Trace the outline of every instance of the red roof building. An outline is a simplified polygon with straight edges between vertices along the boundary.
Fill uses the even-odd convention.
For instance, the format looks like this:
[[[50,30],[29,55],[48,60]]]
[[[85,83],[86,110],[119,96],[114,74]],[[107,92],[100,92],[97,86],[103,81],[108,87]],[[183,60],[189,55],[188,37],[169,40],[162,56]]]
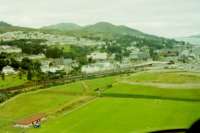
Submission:
[[[37,121],[41,121],[47,116],[43,113],[35,115],[34,115],[30,117],[20,120],[15,123],[15,127],[20,127],[24,128],[32,126],[32,122],[33,123]]]

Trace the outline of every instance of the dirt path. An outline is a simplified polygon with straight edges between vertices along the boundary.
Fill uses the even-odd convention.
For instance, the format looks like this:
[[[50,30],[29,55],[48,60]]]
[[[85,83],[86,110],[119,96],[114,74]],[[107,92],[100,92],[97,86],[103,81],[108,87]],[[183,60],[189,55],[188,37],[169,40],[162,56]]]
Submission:
[[[86,94],[89,92],[90,88],[89,87],[85,82],[86,81],[82,81],[81,83],[83,87],[83,93]]]

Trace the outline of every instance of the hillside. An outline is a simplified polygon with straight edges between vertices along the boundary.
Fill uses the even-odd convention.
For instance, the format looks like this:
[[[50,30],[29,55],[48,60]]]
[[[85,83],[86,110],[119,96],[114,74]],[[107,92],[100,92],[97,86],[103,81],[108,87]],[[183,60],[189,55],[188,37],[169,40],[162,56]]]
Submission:
[[[145,34],[140,31],[133,29],[130,28],[125,26],[120,26],[114,25],[110,23],[104,22],[100,22],[98,23],[97,23],[93,25],[89,25],[84,27],[83,30],[93,32],[98,32],[111,33],[116,34],[129,35],[140,36]]]
[[[2,21],[0,21],[0,33],[8,32],[15,31],[19,31],[17,30],[24,31],[31,31],[35,30],[35,29],[23,27],[15,26],[12,25]]]
[[[196,35],[194,35],[190,37],[196,38],[200,38],[200,34]]]
[[[152,39],[157,40],[162,38],[160,37],[144,33],[143,32],[123,25],[116,25],[106,22],[98,22],[98,23],[90,25],[87,25],[82,27],[76,24],[72,23],[63,23],[47,26],[40,28],[41,32],[42,31],[53,33],[67,34],[76,35],[82,36],[93,37],[113,38],[114,36],[121,35],[119,36],[125,35],[137,37],[144,38]]]
[[[140,42],[140,46],[144,46],[147,45],[153,47],[162,48],[164,47],[163,43],[165,43],[168,45],[172,46],[177,43],[175,40],[165,38],[149,34],[143,32],[126,26],[120,25],[116,25],[106,22],[101,22],[91,25],[84,26],[82,27],[73,23],[62,23],[43,27],[38,29],[34,29],[21,27],[11,25],[6,23],[2,23],[0,26],[0,33],[19,30],[22,31],[38,31],[49,34],[61,35],[65,35],[86,38],[90,40],[96,40],[94,41],[105,40],[118,41],[119,44],[129,45],[133,42]]]
[[[81,26],[78,25],[73,23],[61,23],[59,24],[51,25],[42,27],[41,29],[48,30],[48,29],[51,30],[55,30],[66,31],[70,31],[77,30],[81,29]]]
[[[0,27],[10,27],[13,26],[5,22],[1,21],[0,22]]]
[[[175,39],[179,41],[183,41],[193,44],[200,44],[200,35],[194,35],[193,36],[183,37],[177,38]]]

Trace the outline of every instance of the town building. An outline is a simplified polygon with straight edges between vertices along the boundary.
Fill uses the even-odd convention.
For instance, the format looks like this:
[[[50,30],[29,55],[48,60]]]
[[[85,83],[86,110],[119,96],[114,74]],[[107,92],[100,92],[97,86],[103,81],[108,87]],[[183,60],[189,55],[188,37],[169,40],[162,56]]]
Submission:
[[[81,68],[81,72],[84,73],[89,74],[90,73],[94,73],[106,71],[113,70],[115,67],[112,63],[108,62],[98,62],[96,63],[85,65]]]
[[[39,54],[37,55],[31,55],[25,56],[28,58],[32,60],[38,60],[46,58],[47,57],[43,54]]]
[[[46,115],[43,113],[39,114],[37,114],[32,116],[28,118],[23,119],[16,122],[15,123],[14,127],[27,128],[31,126],[35,126],[33,124],[36,122],[40,122],[44,120],[45,120]]]
[[[21,49],[13,46],[3,45],[1,45],[0,48],[0,53],[4,52],[5,53],[20,53],[23,51]]]
[[[107,59],[108,57],[107,53],[95,52],[92,53],[88,55],[87,56],[88,59],[91,59],[95,61],[102,61]]]
[[[14,74],[18,73],[14,70],[15,69],[10,66],[5,66],[4,68],[3,66],[2,73],[4,73],[6,75]]]

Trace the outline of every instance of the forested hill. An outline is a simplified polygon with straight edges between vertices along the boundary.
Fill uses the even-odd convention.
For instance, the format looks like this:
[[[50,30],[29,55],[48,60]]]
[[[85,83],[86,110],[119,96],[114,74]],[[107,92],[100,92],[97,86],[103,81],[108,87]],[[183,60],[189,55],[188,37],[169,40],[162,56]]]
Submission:
[[[152,35],[144,33],[143,32],[123,25],[116,25],[106,22],[98,22],[98,23],[91,25],[82,26],[82,27],[76,24],[72,23],[62,23],[54,25],[46,26],[39,29],[41,30],[48,31],[49,29],[49,32],[55,32],[55,33],[59,31],[65,33],[63,32],[70,34],[70,33],[73,34],[73,33],[77,35],[77,34],[81,35],[98,36],[103,36],[112,37],[116,35],[127,35],[131,36],[140,37],[144,38],[144,37],[153,39],[154,38],[158,39],[157,36]]]
[[[82,27],[76,24],[72,23],[58,23],[60,24],[51,25],[42,27],[41,29],[46,30],[51,29],[52,30],[67,31],[80,30]]]
[[[14,31],[33,31],[36,29],[24,27],[14,26],[5,22],[1,21],[0,22],[0,33],[2,33]]]
[[[182,41],[188,42],[188,43],[200,45],[200,34],[198,35],[196,35],[185,37],[176,38],[177,40]]]
[[[153,35],[148,34],[143,32],[126,26],[120,25],[116,25],[106,22],[100,22],[92,25],[82,26],[72,23],[63,23],[52,25],[47,26],[37,29],[23,27],[15,26],[12,25],[4,22],[0,22],[0,33],[14,31],[38,31],[50,34],[63,35],[68,35],[83,38],[87,38],[93,40],[100,41],[98,40],[110,41],[114,41],[122,45],[131,45],[132,42],[138,42],[136,43],[140,45],[138,46],[148,46],[152,47],[161,48],[167,47],[168,48],[172,47],[178,43],[178,42],[173,39],[170,39]]]

